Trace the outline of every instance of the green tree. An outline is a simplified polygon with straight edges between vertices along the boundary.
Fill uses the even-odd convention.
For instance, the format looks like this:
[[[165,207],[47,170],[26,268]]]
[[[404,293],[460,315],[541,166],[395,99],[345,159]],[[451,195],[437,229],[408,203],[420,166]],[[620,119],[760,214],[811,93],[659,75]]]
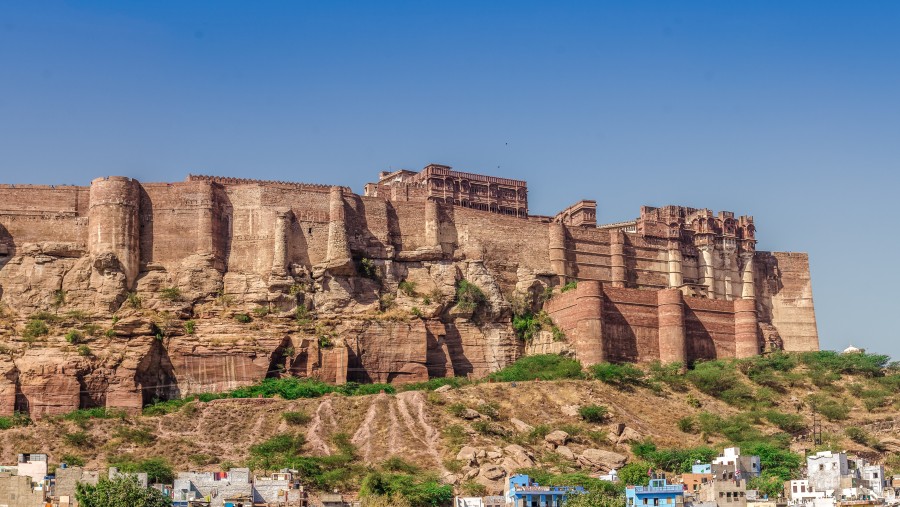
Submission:
[[[122,476],[112,480],[101,478],[97,485],[82,483],[77,484],[75,496],[80,506],[85,507],[164,507],[171,506],[171,501],[159,491],[151,488],[143,488],[134,476]]]

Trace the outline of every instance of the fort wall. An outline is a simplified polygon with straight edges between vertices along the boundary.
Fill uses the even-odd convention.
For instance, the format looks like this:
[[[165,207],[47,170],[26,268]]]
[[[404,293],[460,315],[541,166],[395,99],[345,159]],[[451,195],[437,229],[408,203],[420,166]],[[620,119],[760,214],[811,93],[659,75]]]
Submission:
[[[128,288],[149,271],[176,271],[187,259],[203,258],[223,274],[288,277],[298,270],[326,269],[345,276],[356,274],[351,260],[363,257],[388,261],[482,261],[507,297],[515,293],[524,277],[550,277],[555,285],[577,280],[578,289],[556,295],[544,307],[586,361],[684,361],[720,357],[746,357],[774,344],[787,350],[816,350],[818,342],[807,255],[798,253],[756,252],[752,218],[681,207],[643,208],[638,221],[596,228],[591,201],[582,201],[554,219],[547,217],[538,220],[434,199],[434,191],[416,193],[426,183],[382,184],[368,196],[360,196],[343,187],[191,175],[181,183],[142,183],[123,177],[98,178],[89,187],[0,185],[0,284],[4,263],[18,254],[16,249],[27,243],[66,243],[69,256],[90,258],[110,254],[121,264]],[[418,356],[452,355],[465,341],[445,332],[443,343],[435,335]],[[527,205],[524,182],[506,181],[522,191],[510,198]],[[417,337],[431,336],[423,330],[414,330]],[[409,175],[394,173],[396,181]]]

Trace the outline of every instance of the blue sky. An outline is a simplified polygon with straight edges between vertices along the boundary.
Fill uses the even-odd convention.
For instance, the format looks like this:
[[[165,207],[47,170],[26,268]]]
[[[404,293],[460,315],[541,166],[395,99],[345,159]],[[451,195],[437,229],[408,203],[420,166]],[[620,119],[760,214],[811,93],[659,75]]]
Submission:
[[[0,182],[86,184],[97,175],[124,174],[146,181],[178,181],[189,172],[351,185],[357,192],[381,170],[421,167],[432,161],[464,170],[528,179],[532,214],[551,214],[580,198],[597,199],[602,223],[633,218],[641,205],[681,204],[755,215],[761,249],[810,252],[821,346],[841,349],[850,343],[900,358],[900,331],[891,318],[898,309],[900,235],[893,231],[900,175],[900,2],[689,2],[520,2],[6,2],[0,3]]]

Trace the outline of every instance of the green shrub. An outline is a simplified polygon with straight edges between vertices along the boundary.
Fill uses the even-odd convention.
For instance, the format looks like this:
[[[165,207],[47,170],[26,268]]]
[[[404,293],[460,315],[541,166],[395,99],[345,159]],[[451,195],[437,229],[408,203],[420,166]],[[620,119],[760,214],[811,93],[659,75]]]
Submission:
[[[291,411],[282,413],[282,417],[288,424],[295,425],[302,425],[306,424],[310,421],[311,417],[306,412],[298,411]]]
[[[734,406],[745,407],[751,406],[756,401],[753,390],[741,380],[735,369],[733,364],[720,360],[696,362],[694,368],[687,373],[687,378],[698,390]]]
[[[768,477],[777,477],[783,482],[797,477],[800,470],[801,464],[805,464],[805,460],[799,455],[791,452],[785,448],[786,446],[773,443],[759,442],[748,442],[741,445],[742,454],[753,455],[760,456],[760,460],[761,468]]]
[[[579,414],[584,421],[591,423],[602,423],[606,418],[608,414],[608,410],[605,406],[597,405],[584,405],[579,410]]]
[[[142,303],[141,299],[136,292],[129,292],[126,296],[126,302],[132,309],[137,309],[141,308]]]
[[[563,285],[560,290],[561,293],[567,292],[571,290],[573,290],[577,288],[577,281],[572,281]]]
[[[642,461],[632,461],[619,469],[617,473],[621,483],[626,485],[645,486],[649,484],[650,476],[649,471],[652,465],[649,463]]]
[[[603,382],[619,386],[636,385],[642,383],[644,376],[644,372],[632,364],[599,363],[591,366],[591,372],[594,378]]]
[[[763,415],[768,421],[783,431],[793,434],[796,434],[806,430],[807,426],[801,415],[788,414],[772,410],[768,410]]]
[[[458,388],[471,383],[466,377],[436,377],[427,381],[415,383],[405,384],[398,388],[402,391],[407,391],[424,390],[431,391],[448,384],[453,388]]]
[[[662,363],[659,361],[654,361],[650,364],[648,372],[649,382],[653,384],[657,383],[666,385],[670,388],[676,391],[684,391],[687,387],[687,378],[682,372],[683,364],[679,362],[669,363]]]
[[[135,459],[129,456],[115,457],[110,459],[110,466],[117,467],[121,473],[148,473],[148,483],[164,483],[171,484],[174,480],[174,472],[172,467],[165,458],[155,457],[150,457],[142,459]]]
[[[784,482],[781,477],[774,475],[770,475],[765,472],[760,477],[751,477],[747,484],[747,489],[755,489],[766,495],[769,499],[776,499],[782,495],[784,487]]]
[[[483,403],[478,406],[477,409],[478,412],[492,420],[499,420],[500,418],[499,406],[495,403]]]
[[[423,317],[423,314],[421,310],[417,307],[412,307],[411,312],[411,313],[414,317],[421,318]]]
[[[853,441],[862,445],[866,445],[869,437],[868,433],[864,430],[858,427],[849,427],[845,429],[845,435]]]
[[[28,321],[22,334],[23,338],[32,339],[49,334],[49,328],[44,320],[36,319],[32,319]]]
[[[152,431],[145,427],[137,427],[121,426],[115,431],[115,436],[125,441],[141,446],[146,446],[150,445],[156,441],[156,436]]]
[[[86,428],[91,420],[96,419],[119,419],[124,420],[127,415],[123,410],[113,409],[109,409],[102,407],[97,407],[93,408],[89,408],[76,410],[57,417],[61,419],[71,421],[80,427]]]
[[[267,306],[258,306],[252,309],[253,315],[258,318],[263,318],[270,314],[273,311]]]
[[[403,280],[398,285],[398,289],[402,292],[408,296],[413,297],[417,296],[416,289],[416,283],[411,281]]]
[[[458,281],[456,294],[457,300],[457,308],[466,312],[474,312],[488,301],[480,288],[464,279]]]
[[[399,473],[388,473],[377,471],[373,471],[365,476],[360,487],[359,494],[360,498],[381,497],[403,499],[413,507],[434,507],[449,504],[453,497],[452,485],[441,484],[437,477],[429,474],[414,475]]]
[[[678,474],[689,472],[696,461],[709,462],[718,454],[716,450],[705,446],[690,448],[674,448],[658,449],[651,441],[633,443],[631,449],[635,456],[649,463],[654,467]]]
[[[182,300],[182,295],[180,289],[176,287],[169,287],[161,290],[160,295],[160,299],[171,302],[178,301]]]
[[[89,346],[84,344],[77,346],[77,352],[80,356],[84,357],[88,357],[92,356],[92,352]]]
[[[467,481],[460,486],[460,490],[464,495],[472,497],[483,497],[487,495],[488,491],[486,486],[480,483],[473,481]]]
[[[193,320],[189,320],[184,323],[184,328],[185,334],[190,335],[196,334],[195,333],[196,322]]]
[[[850,409],[847,405],[840,401],[822,394],[814,394],[807,397],[807,402],[814,411],[824,416],[830,421],[837,421],[847,419],[849,415]]]
[[[447,411],[452,415],[456,417],[461,417],[466,412],[467,408],[463,403],[456,402],[452,404],[447,407]]]
[[[382,463],[382,468],[389,471],[396,472],[401,472],[411,474],[419,473],[419,467],[416,466],[406,461],[402,458],[398,456],[391,456]]]
[[[135,507],[163,507],[171,505],[171,501],[160,491],[153,488],[142,487],[135,476],[121,476],[112,480],[102,476],[96,485],[85,483],[77,483],[74,496],[79,505],[90,507],[130,506]]]
[[[262,397],[266,398],[277,397],[288,400],[320,397],[330,393],[338,393],[349,396],[376,394],[382,391],[393,395],[397,390],[392,386],[385,384],[361,384],[354,382],[349,382],[343,385],[333,385],[314,379],[291,377],[282,378],[267,378],[256,384],[239,388],[225,393],[207,393],[196,395],[191,395],[177,400],[160,401],[144,408],[144,415],[151,416],[162,415],[176,411],[185,405],[196,400],[204,402],[225,398],[255,398]]]
[[[73,466],[84,466],[85,462],[83,458],[77,455],[71,454],[63,454],[60,459],[60,463],[64,463],[68,466],[72,467]]]
[[[91,443],[91,438],[89,434],[83,431],[78,431],[76,432],[63,434],[64,441],[70,445],[81,448],[88,447]]]
[[[509,432],[494,422],[481,420],[477,420],[472,423],[472,428],[477,432],[485,436],[494,436],[503,438],[509,435]]]
[[[76,330],[70,330],[65,336],[66,341],[71,344],[76,344],[80,342],[83,338],[80,332]]]
[[[685,433],[695,433],[697,429],[694,418],[690,416],[686,416],[679,419],[677,423],[679,430]]]
[[[367,258],[361,258],[357,266],[359,274],[364,277],[374,280],[378,280],[379,279],[377,267],[373,261]]]
[[[503,382],[537,380],[581,379],[583,376],[581,363],[577,360],[557,355],[548,354],[542,355],[525,356],[514,363],[490,375],[489,379]]]
[[[296,307],[295,312],[295,320],[299,326],[305,326],[310,324],[312,320],[308,309],[306,306],[301,304]]]
[[[25,413],[16,411],[12,416],[0,416],[0,430],[7,430],[16,427],[27,426],[31,424],[32,422],[29,416]]]
[[[234,319],[239,322],[242,323],[249,323],[253,320],[252,319],[249,314],[243,313],[238,313],[234,315]]]
[[[833,351],[816,351],[800,353],[800,361],[812,370],[822,370],[839,374],[859,374],[874,377],[882,376],[890,360],[889,356],[876,354],[856,353],[843,354]]]

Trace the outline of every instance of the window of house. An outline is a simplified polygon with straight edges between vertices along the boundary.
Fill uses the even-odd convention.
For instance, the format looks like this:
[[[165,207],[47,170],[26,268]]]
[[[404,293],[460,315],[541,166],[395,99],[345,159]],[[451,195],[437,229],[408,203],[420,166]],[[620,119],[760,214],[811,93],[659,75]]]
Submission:
[[[654,498],[654,502],[653,504],[654,506],[658,506],[659,504],[659,500],[658,498]]]
[[[794,485],[793,488],[793,493],[797,493],[798,491],[798,489],[796,485]]]
[[[643,501],[643,505],[647,505],[648,503],[648,499],[644,498]]]

